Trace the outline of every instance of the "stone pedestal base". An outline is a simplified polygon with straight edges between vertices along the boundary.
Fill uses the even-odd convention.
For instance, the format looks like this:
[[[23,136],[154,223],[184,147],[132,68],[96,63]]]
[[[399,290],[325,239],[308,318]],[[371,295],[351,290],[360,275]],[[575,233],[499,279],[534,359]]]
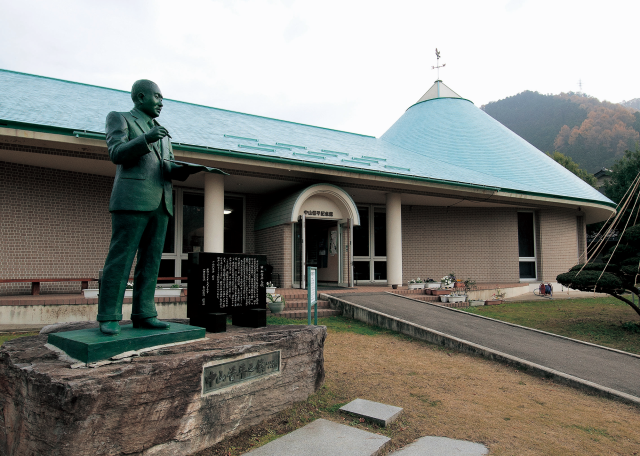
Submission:
[[[321,386],[324,380],[323,349],[326,332],[325,327],[297,326],[272,326],[255,329],[231,327],[225,333],[207,334],[206,339],[157,349],[95,368],[70,368],[71,363],[46,347],[47,335],[20,338],[5,343],[0,350],[0,455],[118,455],[122,454],[183,455],[194,453],[246,428],[259,423],[296,402],[304,400]]]

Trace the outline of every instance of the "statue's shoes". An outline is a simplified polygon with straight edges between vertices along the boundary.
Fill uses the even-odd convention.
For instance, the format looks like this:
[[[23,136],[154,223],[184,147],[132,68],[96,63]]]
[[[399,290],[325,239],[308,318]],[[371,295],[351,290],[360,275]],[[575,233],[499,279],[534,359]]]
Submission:
[[[116,335],[120,334],[121,330],[121,328],[119,324],[119,321],[103,321],[101,322],[100,323],[100,330],[103,334],[108,335]]]
[[[163,322],[154,317],[144,319],[132,319],[133,326],[134,328],[149,329],[169,329],[170,325],[169,323]]]

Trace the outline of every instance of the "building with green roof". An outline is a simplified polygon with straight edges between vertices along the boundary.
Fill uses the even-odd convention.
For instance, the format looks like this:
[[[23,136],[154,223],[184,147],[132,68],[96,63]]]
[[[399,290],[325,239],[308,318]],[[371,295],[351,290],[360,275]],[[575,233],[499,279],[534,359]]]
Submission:
[[[317,266],[319,281],[344,286],[374,283],[397,285],[418,277],[438,279],[451,272],[483,282],[552,281],[586,254],[586,224],[607,219],[616,207],[611,201],[438,80],[379,138],[165,99],[159,122],[170,131],[176,159],[222,168],[229,176],[198,174],[174,185],[174,216],[168,230],[160,277],[182,277],[188,252],[266,253],[278,287],[305,287],[304,266]],[[108,203],[115,170],[105,145],[105,116],[111,111],[126,111],[132,108],[129,92],[14,72],[0,69],[0,184],[2,188],[0,278],[97,276],[106,255],[111,232]],[[0,284],[0,294],[29,293],[27,285]],[[42,292],[66,291],[70,284],[52,284]]]

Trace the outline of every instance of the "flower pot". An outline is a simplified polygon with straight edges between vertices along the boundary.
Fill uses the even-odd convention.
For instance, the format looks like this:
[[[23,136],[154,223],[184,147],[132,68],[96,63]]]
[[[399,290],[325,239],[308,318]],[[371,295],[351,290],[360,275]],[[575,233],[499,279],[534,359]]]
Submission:
[[[99,289],[84,289],[86,290],[82,290],[83,296],[86,299],[98,298]]]
[[[470,300],[469,302],[470,306],[483,306],[485,305],[485,301],[481,300]]]
[[[464,288],[464,283],[462,282],[455,282],[455,288]]]
[[[426,283],[426,287],[430,289],[435,289],[440,288],[440,285],[442,285],[438,282],[428,282],[430,283]]]
[[[269,303],[268,305],[269,309],[273,314],[277,314],[283,311],[285,303],[281,302],[276,302],[274,303]]]
[[[424,283],[409,283],[408,285],[408,289],[412,290],[415,289],[423,289],[425,285]]]
[[[449,298],[448,302],[455,303],[461,302],[465,302],[466,298],[466,296],[449,296]]]
[[[156,289],[154,295],[160,297],[165,297],[180,296],[182,292],[182,288],[159,288],[161,289]],[[131,291],[133,290],[129,290],[127,291]]]
[[[269,294],[275,294],[276,290],[276,287],[266,287],[266,293]]]
[[[431,295],[436,296],[448,295],[449,293],[449,291],[444,289],[430,289]]]
[[[440,297],[440,301],[443,302],[449,302],[450,295],[441,295]]]
[[[160,288],[154,290],[154,296],[159,297],[177,297],[181,296],[183,289],[181,288]],[[82,291],[83,297],[87,299],[96,298],[98,297],[99,289],[86,289]],[[131,298],[133,295],[133,289],[126,289],[124,297],[127,298]]]
[[[485,303],[485,305],[498,305],[502,303],[504,301],[500,300],[486,300]]]

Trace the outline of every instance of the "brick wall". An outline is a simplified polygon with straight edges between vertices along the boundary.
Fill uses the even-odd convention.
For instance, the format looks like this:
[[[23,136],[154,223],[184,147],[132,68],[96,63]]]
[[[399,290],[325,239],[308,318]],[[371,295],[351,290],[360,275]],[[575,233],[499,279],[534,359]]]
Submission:
[[[268,261],[274,268],[273,272],[280,275],[280,284],[284,287],[292,287],[292,227],[288,224],[284,224],[255,232],[255,254],[266,254]]]
[[[519,282],[517,223],[516,209],[488,208],[450,208],[415,206],[402,206],[403,268],[403,283],[416,277],[438,279],[453,271],[461,279],[470,278],[479,282]]]
[[[578,262],[578,241],[577,212],[558,209],[543,209],[539,211],[540,246],[541,274],[538,279],[544,281],[555,281],[558,274],[565,272]]]
[[[105,259],[111,232],[111,224],[108,203],[114,178],[8,163],[0,161],[0,253],[0,279],[17,278],[96,277]],[[42,283],[41,293],[80,292],[80,282],[70,283]],[[30,284],[0,284],[0,295],[30,293]]]

